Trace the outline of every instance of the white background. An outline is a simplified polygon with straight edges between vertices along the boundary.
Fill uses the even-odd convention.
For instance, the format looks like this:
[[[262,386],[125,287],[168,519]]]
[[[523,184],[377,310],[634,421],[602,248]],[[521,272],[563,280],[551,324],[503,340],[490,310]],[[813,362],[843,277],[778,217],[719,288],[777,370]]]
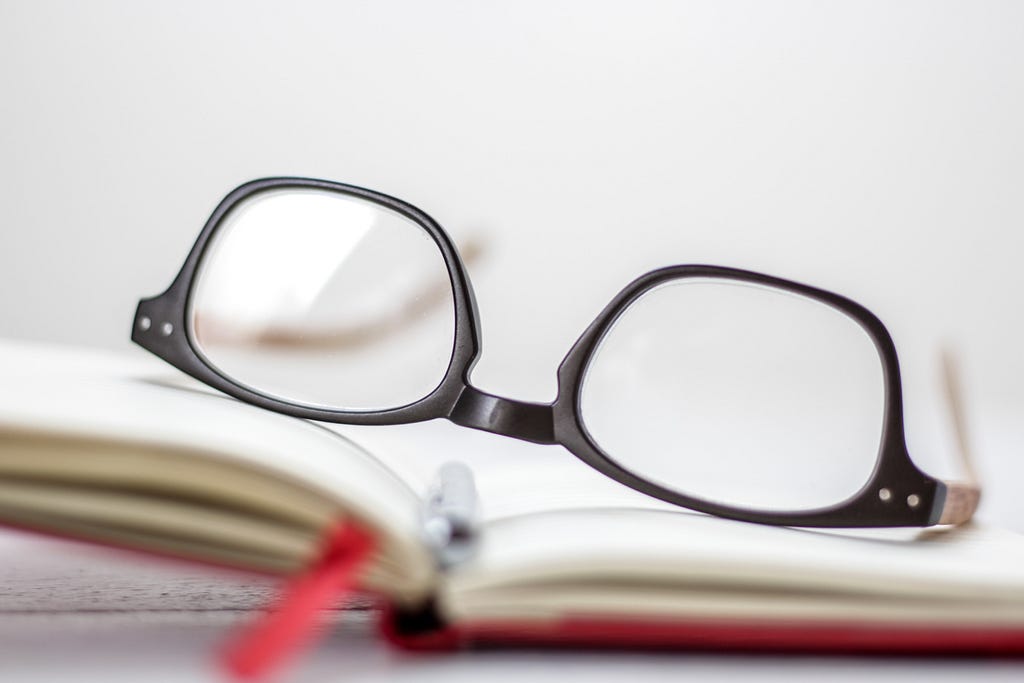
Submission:
[[[1024,416],[1024,268],[1024,4],[1011,2],[429,2],[0,2],[0,336],[126,348],[136,299],[158,293],[169,283],[210,211],[228,190],[253,177],[294,174],[340,180],[391,193],[425,209],[460,240],[483,239],[486,253],[472,268],[486,345],[473,379],[483,389],[524,399],[547,400],[555,393],[555,368],[574,340],[616,291],[644,270],[672,263],[712,263],[760,270],[838,291],[867,305],[891,328],[904,368],[910,451],[925,466],[942,468],[950,452],[936,372],[939,347],[955,345],[963,361],[981,463],[1018,457],[999,436]]]
[[[760,270],[839,291],[875,310],[894,334],[905,371],[911,452],[925,467],[948,453],[935,372],[939,345],[953,343],[962,356],[984,469],[1018,456],[1024,400],[1024,271],[1020,266],[1024,235],[1024,4],[1011,2],[413,2],[0,2],[0,336],[125,348],[135,302],[166,287],[213,206],[230,188],[253,177],[294,174],[345,181],[394,194],[428,211],[458,239],[482,238],[487,251],[473,269],[486,347],[473,379],[485,390],[540,401],[554,396],[556,365],[581,330],[619,288],[643,270],[670,263],[707,262]],[[1015,482],[996,479],[989,505],[1024,512]]]
[[[986,396],[1023,397],[1024,271],[1018,266],[1024,241],[1024,6],[1010,2],[785,3],[577,2],[347,2],[259,3],[10,2],[0,2],[0,273],[0,332],[8,336],[125,347],[135,301],[166,286],[216,201],[238,183],[264,175],[299,174],[360,184],[404,198],[429,212],[456,236],[484,235],[489,249],[475,276],[487,344],[476,378],[486,388],[543,400],[554,393],[554,369],[571,342],[614,292],[644,269],[670,263],[709,262],[763,270],[840,291],[874,309],[892,329],[910,381],[931,374],[936,341],[949,338],[962,348],[976,390]]]

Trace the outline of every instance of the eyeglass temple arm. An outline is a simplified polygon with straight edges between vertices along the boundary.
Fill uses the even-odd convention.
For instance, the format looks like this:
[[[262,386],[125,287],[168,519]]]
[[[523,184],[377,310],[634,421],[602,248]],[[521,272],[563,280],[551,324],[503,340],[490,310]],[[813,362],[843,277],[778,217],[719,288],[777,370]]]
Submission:
[[[938,524],[960,525],[970,521],[976,512],[981,496],[981,488],[974,463],[968,435],[958,363],[952,351],[945,349],[942,354],[943,381],[947,403],[954,431],[958,456],[966,476],[965,481],[945,481],[946,494]]]

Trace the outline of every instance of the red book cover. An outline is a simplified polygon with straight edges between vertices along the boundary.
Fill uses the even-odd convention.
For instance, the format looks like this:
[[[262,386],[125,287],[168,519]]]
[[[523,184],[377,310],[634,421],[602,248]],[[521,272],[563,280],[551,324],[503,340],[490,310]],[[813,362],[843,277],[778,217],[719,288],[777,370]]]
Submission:
[[[595,617],[567,617],[551,621],[496,621],[444,626],[418,632],[403,629],[402,619],[391,610],[382,615],[381,628],[383,635],[397,647],[414,651],[439,651],[466,648],[493,648],[497,647],[635,649],[640,650],[807,654],[945,656],[1024,656],[1024,628],[974,627],[880,624],[763,622],[614,619]]]

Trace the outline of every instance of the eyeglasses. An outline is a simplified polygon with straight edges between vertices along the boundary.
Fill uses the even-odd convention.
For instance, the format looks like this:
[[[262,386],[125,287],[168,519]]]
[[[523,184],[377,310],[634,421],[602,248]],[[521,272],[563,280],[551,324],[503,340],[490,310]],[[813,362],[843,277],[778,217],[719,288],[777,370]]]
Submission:
[[[489,394],[471,385],[470,372],[481,351],[479,323],[468,274],[451,239],[431,217],[403,201],[369,190],[323,180],[276,178],[252,181],[231,192],[213,212],[171,286],[160,296],[139,301],[131,339],[193,377],[238,399],[288,415],[337,423],[386,425],[444,418],[457,424],[540,444],[560,444],[585,463],[632,489],[679,506],[723,517],[768,524],[817,527],[920,526],[963,523],[973,516],[980,494],[975,484],[939,481],[916,468],[905,446],[900,375],[894,343],[880,320],[860,304],[823,290],[758,273],[707,265],[676,265],[646,273],[627,285],[580,336],[558,368],[558,394],[553,404],[520,401]]]

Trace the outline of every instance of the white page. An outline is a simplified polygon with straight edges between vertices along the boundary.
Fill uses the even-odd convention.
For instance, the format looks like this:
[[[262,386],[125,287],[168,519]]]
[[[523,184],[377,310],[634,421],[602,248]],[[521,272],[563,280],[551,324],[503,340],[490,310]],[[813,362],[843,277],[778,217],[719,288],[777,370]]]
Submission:
[[[1024,621],[1024,535],[981,527],[931,529],[817,530],[774,527],[731,521],[691,512],[617,508],[596,508],[527,514],[489,523],[476,557],[449,575],[447,584],[450,597],[532,585],[540,588],[569,578],[573,584],[663,585],[676,587],[804,592],[852,592],[864,595],[976,600],[1012,603]]]
[[[0,429],[37,430],[69,435],[122,440],[199,450],[218,458],[245,462],[296,479],[338,501],[347,509],[382,530],[404,556],[403,567],[417,574],[416,583],[426,581],[432,562],[419,542],[419,501],[413,490],[376,457],[345,438],[314,423],[266,411],[216,393],[186,388],[178,372],[155,359],[120,357],[105,353],[3,342],[0,346]]]

